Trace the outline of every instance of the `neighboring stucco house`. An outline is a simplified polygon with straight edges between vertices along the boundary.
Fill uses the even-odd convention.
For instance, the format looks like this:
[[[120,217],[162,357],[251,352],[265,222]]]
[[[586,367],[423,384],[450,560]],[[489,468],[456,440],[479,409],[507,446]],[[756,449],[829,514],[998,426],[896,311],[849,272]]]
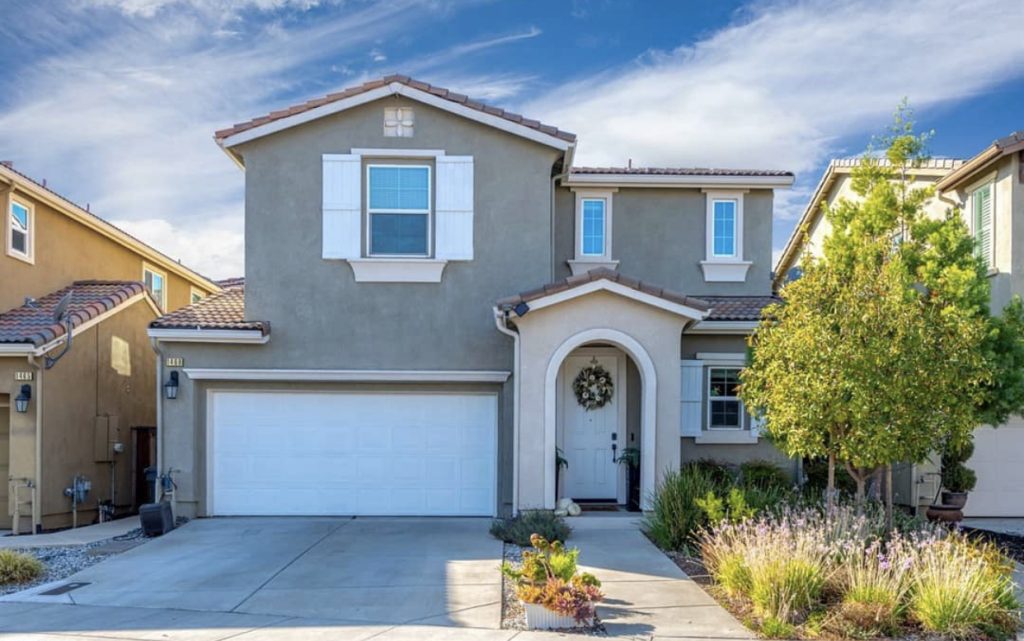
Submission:
[[[145,332],[149,323],[162,314],[220,290],[218,286],[3,163],[0,167],[0,209],[4,218],[3,251],[0,256],[0,529],[10,529],[18,515],[18,532],[72,525],[72,500],[63,493],[78,476],[92,486],[77,509],[78,523],[94,522],[100,502],[109,502],[114,513],[123,514],[146,498],[141,469],[155,457],[155,353]],[[57,321],[55,312],[65,298],[66,323]],[[65,352],[68,324],[72,328],[70,349]]]
[[[1021,155],[1024,151],[1024,133],[1017,133],[999,140],[970,160],[933,159],[914,171],[913,186],[933,185],[936,194],[924,204],[927,215],[942,216],[954,208],[960,209],[981,253],[991,265],[992,309],[997,314],[1014,294],[1024,294],[1024,261],[1021,257],[1024,244],[1024,193]],[[982,426],[975,433],[975,454],[967,464],[977,472],[978,482],[964,511],[967,516],[1024,516],[1024,431],[1024,420],[1015,416],[1009,423],[998,428]],[[796,274],[791,273],[805,252],[820,256],[822,240],[828,235],[830,228],[822,213],[822,205],[835,203],[841,198],[853,199],[859,197],[850,189],[851,171],[859,160],[832,160],[777,264],[774,279],[777,288]],[[898,502],[914,507],[922,507],[934,502],[939,488],[937,459],[916,465],[900,465],[894,471],[894,493]]]
[[[660,475],[685,461],[771,459],[794,471],[794,464],[763,439],[734,392],[745,357],[745,340],[771,296],[771,232],[774,189],[791,186],[794,176],[784,171],[575,167],[576,137],[566,132],[404,76],[390,76],[216,132],[216,142],[245,170],[245,282],[153,322],[149,333],[162,353],[160,380],[178,386],[175,400],[161,396],[159,440],[161,468],[173,471],[178,509],[187,515],[348,514],[383,515],[493,515],[554,506],[558,497],[622,504],[630,491],[625,466],[616,461],[627,447],[640,451],[639,491],[645,504]],[[569,460],[556,488],[556,449]]]

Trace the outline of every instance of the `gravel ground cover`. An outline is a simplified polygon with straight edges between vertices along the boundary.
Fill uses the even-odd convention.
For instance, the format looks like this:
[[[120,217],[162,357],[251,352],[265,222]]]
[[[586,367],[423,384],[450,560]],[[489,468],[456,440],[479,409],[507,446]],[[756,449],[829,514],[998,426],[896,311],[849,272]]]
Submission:
[[[45,565],[45,573],[37,580],[25,583],[6,585],[0,585],[0,596],[28,589],[42,584],[61,580],[110,557],[147,542],[140,528],[119,536],[85,545],[57,546],[14,550],[36,557]]]

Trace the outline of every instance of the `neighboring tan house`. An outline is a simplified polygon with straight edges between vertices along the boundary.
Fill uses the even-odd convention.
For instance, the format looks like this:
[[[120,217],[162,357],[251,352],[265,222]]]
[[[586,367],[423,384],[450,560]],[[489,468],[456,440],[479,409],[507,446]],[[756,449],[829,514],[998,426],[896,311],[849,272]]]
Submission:
[[[78,523],[95,522],[101,501],[115,514],[124,514],[146,498],[141,469],[155,457],[155,354],[145,332],[149,322],[169,310],[180,308],[221,289],[215,284],[6,165],[0,165],[0,208],[4,219],[3,250],[0,254],[0,501],[0,529],[11,528],[17,511],[19,532],[70,526],[77,516]],[[77,507],[65,493],[77,476],[91,487]],[[58,321],[55,312],[66,296],[64,321]],[[65,329],[72,327],[70,347]]]
[[[1024,132],[997,141],[971,160],[933,159],[914,171],[914,187],[933,185],[937,193],[924,204],[927,215],[942,216],[955,208],[961,209],[970,232],[977,238],[978,251],[989,261],[993,312],[998,313],[1014,294],[1024,295],[1024,263],[1020,258],[1024,244],[1024,194],[1021,155],[1024,148]],[[982,425],[975,433],[975,454],[968,463],[978,474],[978,485],[971,493],[964,513],[968,516],[1024,516],[1024,431],[1024,420],[1015,416],[1011,422],[997,429]],[[841,198],[854,199],[859,197],[850,189],[851,171],[860,159],[832,161],[778,261],[774,276],[776,288],[796,276],[800,257],[809,252],[813,255],[821,255],[822,241],[831,230],[822,213],[822,205],[832,205]],[[924,463],[899,465],[894,471],[894,493],[898,502],[913,507],[923,507],[935,501],[939,487],[937,457]]]
[[[246,283],[153,322],[150,332],[163,356],[160,380],[179,387],[174,401],[162,396],[159,435],[162,469],[173,471],[177,504],[185,515],[355,514],[360,515],[496,515],[529,508],[552,508],[559,496],[623,505],[633,490],[646,505],[659,477],[685,461],[771,459],[795,472],[795,465],[761,437],[735,394],[748,334],[771,298],[771,233],[774,189],[791,186],[793,175],[784,171],[681,169],[587,168],[572,165],[577,138],[569,133],[406,77],[390,76],[220,131],[215,140],[246,171]],[[628,447],[640,452],[639,480],[630,488],[626,466],[617,461]],[[568,460],[556,489],[556,450]],[[573,384],[592,373],[594,386]]]

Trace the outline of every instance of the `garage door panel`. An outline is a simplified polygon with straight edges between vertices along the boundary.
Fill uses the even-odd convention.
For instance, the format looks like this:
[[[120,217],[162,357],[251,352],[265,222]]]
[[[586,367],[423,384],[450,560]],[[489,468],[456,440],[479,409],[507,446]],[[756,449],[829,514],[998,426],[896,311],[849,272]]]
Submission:
[[[215,392],[211,404],[210,512],[223,515],[303,514],[426,515],[493,515],[495,511],[497,398],[493,395],[447,394],[295,393]]]
[[[964,512],[966,516],[1019,517],[1024,516],[1024,493],[1020,492],[1024,485],[1024,420],[1016,418],[999,428],[979,427],[974,434],[975,451],[967,465],[976,471],[978,479],[976,487],[970,494]]]

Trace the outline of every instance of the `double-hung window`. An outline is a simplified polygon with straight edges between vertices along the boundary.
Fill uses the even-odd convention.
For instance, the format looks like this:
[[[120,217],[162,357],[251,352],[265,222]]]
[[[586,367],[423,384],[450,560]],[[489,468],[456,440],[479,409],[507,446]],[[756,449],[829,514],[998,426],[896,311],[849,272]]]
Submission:
[[[581,203],[581,256],[588,257],[605,257],[606,231],[606,199],[584,198]]]
[[[20,259],[31,262],[33,258],[33,245],[34,221],[32,211],[30,207],[12,199],[8,215],[8,242],[7,246],[8,254]]]
[[[975,242],[975,253],[990,266],[994,265],[993,246],[993,229],[994,225],[992,191],[992,184],[986,184],[972,192],[971,198],[972,229]]]
[[[712,258],[732,258],[737,256],[737,201],[730,199],[715,199],[712,205]]]
[[[742,402],[738,396],[741,368],[735,367],[709,367],[708,372],[708,404],[707,413],[708,429],[742,429],[744,411]]]
[[[390,256],[429,257],[431,244],[431,167],[424,165],[391,165],[375,164],[367,166],[368,220],[368,255],[373,256]]]
[[[154,298],[161,309],[166,311],[167,307],[166,303],[167,297],[166,277],[165,274],[147,266],[143,270],[143,276],[144,286]]]

